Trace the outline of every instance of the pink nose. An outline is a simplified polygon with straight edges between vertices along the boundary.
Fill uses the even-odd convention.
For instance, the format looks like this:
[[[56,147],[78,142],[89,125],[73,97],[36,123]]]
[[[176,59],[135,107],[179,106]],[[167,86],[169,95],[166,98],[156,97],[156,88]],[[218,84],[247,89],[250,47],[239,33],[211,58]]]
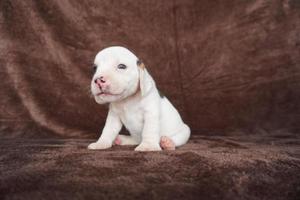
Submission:
[[[106,87],[108,85],[107,81],[105,77],[102,76],[94,80],[95,85],[96,84],[101,88]]]

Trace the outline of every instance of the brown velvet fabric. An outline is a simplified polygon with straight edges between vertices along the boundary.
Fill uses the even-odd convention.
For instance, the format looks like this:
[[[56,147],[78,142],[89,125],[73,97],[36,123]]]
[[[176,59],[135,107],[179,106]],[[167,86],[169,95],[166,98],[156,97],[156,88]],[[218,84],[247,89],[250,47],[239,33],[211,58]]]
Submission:
[[[100,49],[113,45],[123,45],[135,52],[145,63],[160,88],[180,111],[186,123],[190,125],[195,134],[225,134],[242,131],[248,134],[271,132],[275,130],[285,130],[289,132],[299,132],[300,72],[300,3],[295,0],[256,0],[245,1],[237,0],[230,1],[190,0],[167,1],[153,0],[130,0],[118,1],[98,0],[80,1],[60,0],[46,1],[0,0],[0,56],[1,70],[0,101],[1,107],[0,118],[1,122],[0,133],[7,137],[42,137],[49,134],[67,137],[84,137],[95,138],[103,126],[107,110],[105,106],[99,106],[90,98],[89,85],[91,77],[90,71],[94,57]]]
[[[0,199],[7,199],[49,200],[66,199],[171,199],[226,199],[230,200],[237,199],[243,199],[298,200],[300,195],[300,138],[288,137],[283,138],[277,137],[263,137],[259,136],[253,137],[219,137],[213,136],[207,137],[193,137],[189,143],[176,151],[170,151],[147,153],[134,152],[132,147],[124,147],[116,146],[111,149],[103,151],[88,151],[85,146],[92,140],[75,139],[57,140],[8,139],[0,141],[0,169],[1,173],[0,184]]]
[[[144,0],[53,0],[49,1],[27,0],[0,0],[0,199],[273,199],[300,199],[300,142],[299,138],[300,122],[300,2],[296,0]],[[88,151],[85,147],[99,136],[105,121],[107,107],[96,104],[90,94],[89,88],[93,58],[99,50],[111,45],[122,45],[134,51],[145,64],[156,81],[159,88],[179,110],[184,120],[191,128],[193,137],[189,143],[173,152],[139,153],[133,151],[134,147],[116,147],[103,151]]]

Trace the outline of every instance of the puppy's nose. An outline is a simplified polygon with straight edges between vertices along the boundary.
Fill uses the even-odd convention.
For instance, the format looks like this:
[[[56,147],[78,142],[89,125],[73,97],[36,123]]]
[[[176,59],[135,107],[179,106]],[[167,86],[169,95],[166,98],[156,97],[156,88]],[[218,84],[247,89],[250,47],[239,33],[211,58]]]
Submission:
[[[101,85],[105,83],[106,83],[106,79],[102,76],[98,78],[93,81],[98,85]]]
[[[109,82],[105,77],[101,76],[101,77],[95,79],[94,82],[101,90],[106,90],[109,86]]]

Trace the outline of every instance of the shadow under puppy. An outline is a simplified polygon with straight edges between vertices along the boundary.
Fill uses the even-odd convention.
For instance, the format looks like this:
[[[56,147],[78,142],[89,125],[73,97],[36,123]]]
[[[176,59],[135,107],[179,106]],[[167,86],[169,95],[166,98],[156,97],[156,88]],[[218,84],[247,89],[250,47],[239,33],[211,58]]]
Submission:
[[[112,147],[113,144],[120,145],[139,145],[134,149],[137,151],[146,151],[173,150],[177,147],[186,143],[190,136],[190,129],[182,120],[178,112],[166,97],[161,97],[153,79],[147,71],[143,63],[130,51],[124,47],[114,46],[103,49],[97,54],[94,63],[94,68],[95,72],[91,82],[91,90],[96,102],[100,104],[109,103],[109,110],[105,125],[101,135],[97,142],[93,143],[88,146],[89,149],[106,149]],[[129,132],[130,136],[119,134],[123,124]]]

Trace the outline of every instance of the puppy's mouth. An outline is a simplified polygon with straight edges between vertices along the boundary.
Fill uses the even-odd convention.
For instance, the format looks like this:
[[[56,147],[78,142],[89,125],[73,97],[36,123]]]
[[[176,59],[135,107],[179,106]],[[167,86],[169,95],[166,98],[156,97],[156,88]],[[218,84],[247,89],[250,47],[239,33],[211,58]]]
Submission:
[[[122,94],[123,92],[116,94],[108,92],[100,91],[102,92],[97,93],[96,96],[118,96]]]

